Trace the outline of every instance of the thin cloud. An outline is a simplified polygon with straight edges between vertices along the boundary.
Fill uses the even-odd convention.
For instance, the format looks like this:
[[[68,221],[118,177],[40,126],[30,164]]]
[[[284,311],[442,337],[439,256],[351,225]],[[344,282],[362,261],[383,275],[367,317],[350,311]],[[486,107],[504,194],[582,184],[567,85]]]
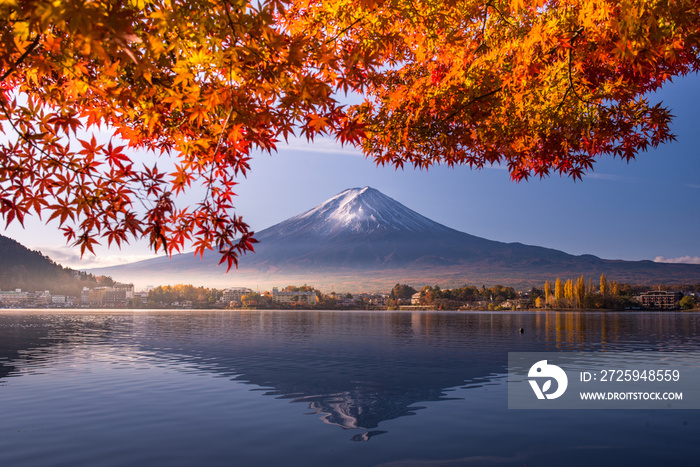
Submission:
[[[584,174],[584,178],[588,178],[597,180],[610,181],[617,181],[615,182],[624,181],[638,181],[637,179],[630,177],[607,173],[602,173],[592,172],[585,175]]]
[[[88,269],[112,266],[154,258],[153,254],[132,255],[116,254],[109,255],[99,254],[98,257],[88,253],[81,258],[76,249],[66,246],[42,246],[34,248],[50,258],[55,262],[63,266],[75,269]]]
[[[675,258],[666,258],[662,256],[657,256],[654,260],[654,262],[663,263],[686,264],[696,264],[700,265],[700,257],[694,256],[686,256]]]
[[[287,144],[281,143],[278,147],[278,151],[287,151],[308,152],[330,154],[338,154],[358,156],[364,157],[361,151],[351,145],[342,146],[340,143],[332,139],[323,137],[318,137],[308,143],[305,138],[297,137],[290,137]]]

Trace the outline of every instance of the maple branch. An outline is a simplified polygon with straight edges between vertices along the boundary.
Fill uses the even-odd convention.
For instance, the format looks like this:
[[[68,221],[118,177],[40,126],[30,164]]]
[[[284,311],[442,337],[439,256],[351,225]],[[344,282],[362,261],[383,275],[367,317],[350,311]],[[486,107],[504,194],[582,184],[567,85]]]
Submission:
[[[236,39],[236,42],[238,42],[238,36],[236,35],[235,24],[240,24],[233,21],[229,11],[230,6],[227,0],[223,0],[224,5],[228,24],[232,31],[233,35]],[[259,58],[262,63],[269,61],[255,50],[242,42],[241,47],[247,50],[254,55]],[[277,80],[280,78],[273,73],[273,75]],[[268,43],[265,45],[269,47]]]
[[[90,174],[85,171],[85,168],[75,167],[60,160],[54,157],[39,146],[29,137],[25,134],[16,126],[3,102],[0,99],[0,107],[11,127],[23,141],[36,150],[50,161],[66,170],[71,172],[88,176],[90,179],[103,181],[114,185],[123,183],[122,181],[96,174]],[[89,198],[85,190],[85,185],[81,183],[77,185],[84,200]],[[140,193],[147,198],[147,190],[141,187],[136,187],[135,191]],[[141,197],[137,197],[142,206],[147,209],[148,208]]]
[[[571,50],[572,49],[569,49],[568,54],[568,75],[569,89],[571,89],[575,96],[581,101],[590,104],[591,102],[581,97],[576,90],[575,86],[573,82],[572,73]]]
[[[366,15],[363,15],[341,31],[333,37],[328,39],[324,44],[328,44],[335,41],[336,40],[341,36],[343,35],[357,24],[365,19]]]
[[[482,95],[476,97],[470,100],[464,104],[460,106],[454,111],[450,114],[444,117],[440,121],[441,123],[453,118],[463,110],[474,103],[491,96],[503,90],[503,85],[497,88]]]
[[[487,12],[489,7],[493,8],[498,14],[501,19],[507,24],[510,26],[514,26],[513,25],[504,15],[493,3],[494,2],[490,1],[484,6],[486,6],[486,10]]]
[[[484,12],[484,16],[482,24],[482,28],[481,32],[482,40],[485,33],[486,24],[488,20],[488,9],[490,5],[491,7],[491,2],[488,2],[485,6]]]
[[[19,136],[23,140],[32,147],[38,151],[51,161],[64,168],[68,170],[78,172],[78,169],[73,168],[67,165],[58,159],[55,158],[49,154],[42,148],[37,145],[26,135],[16,126],[2,100],[0,100],[0,108],[2,108],[3,113],[12,128]]]
[[[18,136],[50,161],[68,171],[87,176],[92,180],[98,180],[113,185],[122,184],[123,182],[110,177],[103,176],[98,174],[90,174],[86,172],[85,168],[77,167],[67,164],[46,152],[43,148],[39,146],[29,137],[18,129],[15,123],[11,118],[7,109],[1,100],[0,105],[4,114],[11,126]],[[41,36],[37,35],[32,44],[16,62],[10,70],[4,74],[0,81],[4,80],[31,52],[38,44]],[[142,195],[136,198],[144,209],[149,210],[144,200],[148,200],[148,190],[142,187],[137,186],[134,191]],[[59,60],[59,64],[63,66],[63,71],[71,75],[75,78],[79,78],[72,67],[66,65],[63,60]],[[85,190],[85,187],[82,183],[78,185],[82,198],[87,200],[89,197]],[[79,240],[75,240],[74,246],[78,245]]]
[[[564,95],[561,100],[557,106],[555,110],[555,112],[558,112],[564,103],[568,94],[571,89],[571,88],[569,85],[566,90]]]
[[[238,40],[238,38],[235,33],[235,26],[230,14],[229,9],[230,6],[227,0],[223,0],[224,5],[225,7],[225,11],[228,22],[231,29],[234,34],[234,37],[236,37],[236,43]]]
[[[235,110],[232,105],[224,122],[214,153],[215,158],[220,149],[223,142],[224,134],[231,116]],[[213,173],[215,165],[213,162],[208,177],[207,191],[204,199],[207,200],[211,193],[211,186],[213,182]]]
[[[572,47],[573,45],[573,44],[581,33],[584,31],[584,27],[579,27],[574,33],[571,39]]]
[[[228,69],[228,81],[231,106],[225,120],[220,133],[214,153],[215,158],[219,151],[223,142],[225,132],[235,108],[233,104],[234,99],[232,69],[232,62]],[[213,164],[209,171],[207,189],[204,199],[206,201],[209,197],[212,191],[211,186],[213,182],[213,173],[215,165]],[[228,11],[228,2],[225,0],[227,16],[229,17],[230,26],[233,27]]]
[[[414,14],[418,16],[422,21],[423,25],[426,25],[426,18],[417,10],[413,1],[414,0],[409,0],[409,2]]]
[[[489,17],[488,11],[489,7],[493,8],[497,12],[499,17],[509,26],[514,26],[493,3],[493,1],[490,1],[485,4],[484,15],[481,28],[481,42],[475,50],[475,53],[477,53],[483,48],[481,47],[486,47],[485,34],[487,24]]]
[[[42,35],[38,34],[27,49],[25,51],[5,73],[0,77],[0,81],[4,81],[10,74],[14,72],[17,68],[36,47],[38,46],[41,36]]]
[[[583,27],[579,27],[574,33],[571,38],[570,43],[572,49],[574,44],[576,40],[585,29]],[[561,46],[562,45],[558,44],[549,49],[546,54],[547,55],[553,55]]]
[[[503,90],[503,86],[476,97],[463,104],[456,109],[448,115],[444,117],[437,121],[437,123],[443,123],[448,120],[453,118],[466,108],[471,105],[481,100],[491,96]],[[414,128],[429,128],[434,124],[431,123],[427,125],[413,125],[391,126],[391,129],[405,129],[413,127]],[[368,128],[374,128],[374,126],[368,125]],[[388,127],[382,127],[382,129],[386,129]]]

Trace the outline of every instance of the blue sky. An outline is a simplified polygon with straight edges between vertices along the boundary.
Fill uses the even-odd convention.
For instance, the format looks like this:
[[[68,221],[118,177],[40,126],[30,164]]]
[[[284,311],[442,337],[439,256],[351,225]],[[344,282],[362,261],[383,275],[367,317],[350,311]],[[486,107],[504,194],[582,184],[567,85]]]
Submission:
[[[611,159],[598,160],[592,173],[577,182],[556,175],[547,179],[516,183],[511,181],[506,170],[497,167],[476,171],[463,167],[456,168],[436,167],[426,171],[409,169],[398,171],[388,167],[378,167],[353,148],[342,148],[332,140],[320,140],[310,145],[300,139],[280,148],[278,154],[254,156],[248,178],[240,181],[236,203],[237,212],[257,231],[311,208],[346,188],[371,186],[427,217],[458,230],[489,239],[550,247],[574,254],[593,254],[604,258],[634,260],[663,258],[700,262],[700,132],[697,127],[700,110],[700,77],[693,75],[668,84],[655,98],[671,108],[675,117],[673,129],[678,141],[639,155],[632,163]],[[68,248],[55,225],[45,225],[37,219],[29,219],[24,230],[16,223],[2,233],[31,248],[39,249],[64,265],[87,268],[150,257],[147,245],[141,242],[119,249],[98,248],[98,258],[87,257],[80,261],[77,250]]]

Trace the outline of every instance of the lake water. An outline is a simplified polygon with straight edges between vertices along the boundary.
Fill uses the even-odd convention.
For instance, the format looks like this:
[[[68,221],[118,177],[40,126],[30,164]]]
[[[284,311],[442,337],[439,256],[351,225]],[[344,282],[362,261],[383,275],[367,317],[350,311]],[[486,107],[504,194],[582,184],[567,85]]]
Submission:
[[[0,311],[0,466],[371,466],[643,466],[700,464],[700,410],[508,410],[506,376],[508,351],[700,351],[700,313],[512,313],[217,311]]]

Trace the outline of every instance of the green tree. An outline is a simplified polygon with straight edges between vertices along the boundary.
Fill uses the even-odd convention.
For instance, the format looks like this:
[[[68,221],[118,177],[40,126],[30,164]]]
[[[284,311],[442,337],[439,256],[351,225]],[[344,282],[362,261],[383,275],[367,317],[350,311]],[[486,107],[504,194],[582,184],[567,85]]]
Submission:
[[[391,291],[389,295],[389,299],[409,299],[417,292],[414,288],[410,286],[405,284],[401,284],[397,283]]]
[[[681,309],[689,310],[694,308],[696,307],[696,303],[693,297],[688,295],[686,295],[679,301],[679,305]]]

